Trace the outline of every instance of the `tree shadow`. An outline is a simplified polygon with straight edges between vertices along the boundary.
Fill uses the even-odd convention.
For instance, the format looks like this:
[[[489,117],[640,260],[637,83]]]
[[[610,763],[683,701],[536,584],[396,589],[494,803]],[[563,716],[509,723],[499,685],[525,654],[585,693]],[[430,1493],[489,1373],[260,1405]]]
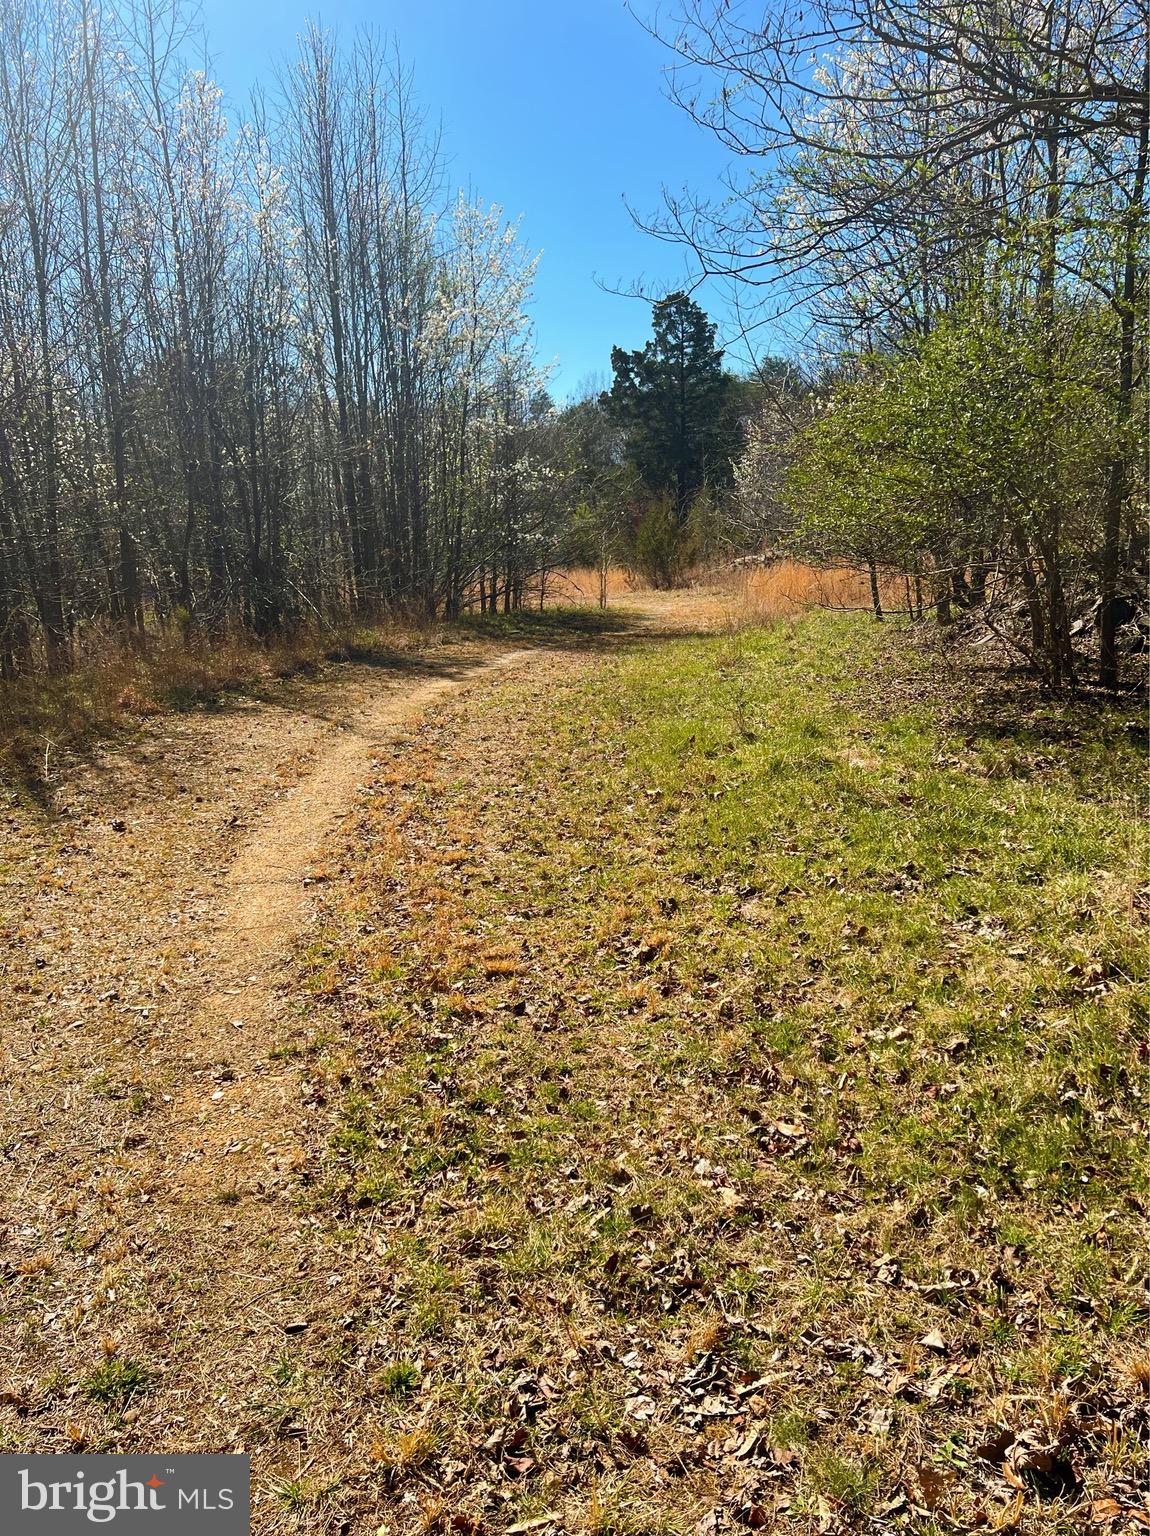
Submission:
[[[508,614],[468,614],[458,621],[459,629],[475,638],[510,643],[518,641],[536,647],[588,651],[624,649],[659,641],[715,637],[722,630],[706,623],[667,622],[661,614],[645,613],[640,609],[623,606],[604,608],[571,606],[542,610],[522,610]]]
[[[1125,695],[1113,695],[1097,686],[1083,686],[1073,692],[1053,694],[1043,688],[1035,675],[1021,667],[1008,669],[989,665],[964,668],[964,691],[945,710],[947,726],[974,743],[1009,742],[1032,748],[1077,748],[1091,741],[1110,747],[1125,741],[1145,742],[1144,695],[1137,687]]]
[[[620,610],[576,607],[557,607],[550,609],[522,609],[508,613],[486,614],[465,614],[456,624],[463,633],[479,638],[504,642],[519,640],[541,645],[582,646],[587,642],[632,633],[636,627],[636,617]]]

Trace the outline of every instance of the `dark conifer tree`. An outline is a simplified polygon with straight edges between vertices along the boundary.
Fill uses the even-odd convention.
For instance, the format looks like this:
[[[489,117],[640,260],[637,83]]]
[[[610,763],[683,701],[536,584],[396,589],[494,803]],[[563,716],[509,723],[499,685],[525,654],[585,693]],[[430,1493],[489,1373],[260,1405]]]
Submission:
[[[646,488],[654,495],[671,495],[681,523],[703,486],[722,487],[731,482],[732,461],[738,450],[734,379],[723,370],[723,351],[715,345],[716,327],[689,296],[678,291],[653,305],[653,339],[640,350],[629,352],[617,347],[612,350],[613,386],[601,398],[613,421],[626,432],[628,453]]]

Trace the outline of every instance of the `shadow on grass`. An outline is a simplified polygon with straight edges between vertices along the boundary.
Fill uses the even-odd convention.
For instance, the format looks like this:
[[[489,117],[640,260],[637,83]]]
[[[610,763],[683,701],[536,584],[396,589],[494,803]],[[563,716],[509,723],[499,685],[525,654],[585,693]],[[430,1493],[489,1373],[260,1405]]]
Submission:
[[[1145,741],[1144,700],[1138,693],[1117,697],[1098,687],[1081,687],[1075,692],[1057,696],[1045,691],[1033,675],[1020,668],[1007,670],[987,666],[966,669],[967,694],[946,710],[946,725],[977,742],[1013,742],[1024,748],[1080,748],[1092,741],[1107,747]]]
[[[985,658],[968,647],[955,645],[946,633],[925,631],[913,623],[896,631],[903,653],[897,670],[911,695],[929,703],[947,730],[963,736],[971,746],[1000,743],[1031,751],[1063,748],[1076,750],[1092,743],[1111,748],[1127,742],[1145,744],[1146,676],[1130,676],[1123,690],[1114,695],[1089,678],[1090,659],[1080,660],[1081,681],[1076,687],[1057,694],[1046,687],[1036,670],[1019,662]],[[897,697],[906,697],[905,685]]]
[[[631,634],[638,627],[634,616],[618,610],[577,607],[559,607],[551,609],[523,609],[508,613],[464,615],[454,626],[461,632],[478,638],[505,641],[523,640],[537,644],[574,645],[583,646],[589,640]]]

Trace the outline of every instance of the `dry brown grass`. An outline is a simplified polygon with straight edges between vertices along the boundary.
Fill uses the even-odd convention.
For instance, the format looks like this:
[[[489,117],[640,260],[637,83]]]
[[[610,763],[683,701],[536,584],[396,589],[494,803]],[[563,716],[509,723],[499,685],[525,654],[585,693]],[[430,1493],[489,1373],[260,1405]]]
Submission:
[[[595,567],[573,567],[569,569],[548,572],[545,603],[550,606],[580,606],[598,604],[601,578]],[[607,601],[625,597],[633,593],[649,590],[649,585],[643,578],[620,567],[610,567],[607,573]],[[538,583],[535,587],[535,600],[538,601]]]
[[[847,566],[819,567],[787,557],[769,564],[714,571],[701,568],[684,577],[684,586],[697,591],[703,589],[727,600],[727,616],[733,628],[791,618],[813,607],[870,609],[871,603],[869,580],[866,570]],[[546,606],[580,606],[599,602],[599,572],[593,567],[579,567],[547,574]],[[608,603],[625,601],[634,594],[652,592],[648,582],[620,567],[611,567],[606,578]],[[885,608],[891,611],[906,609],[906,585],[900,575],[886,572],[879,577],[880,595]],[[537,584],[527,606],[538,605]]]
[[[151,635],[139,651],[128,649],[114,636],[91,638],[73,671],[53,678],[38,674],[0,683],[0,779],[25,788],[39,788],[50,776],[60,757],[90,742],[131,732],[142,720],[166,711],[187,709],[234,690],[256,690],[296,675],[316,673],[325,661],[353,658],[368,651],[407,651],[425,642],[430,630],[399,621],[359,627],[298,628],[263,640],[243,630],[186,639],[176,631]]]
[[[599,603],[600,573],[595,566],[548,569],[542,577],[535,575],[528,580],[523,590],[523,606],[527,611],[540,609],[540,588],[543,584],[543,609],[595,606]],[[632,593],[650,590],[649,585],[642,577],[616,565],[607,571],[607,600],[622,598]],[[469,613],[479,613],[482,607],[479,586],[473,585],[466,594],[464,607]],[[504,598],[501,590],[496,603],[496,612],[502,612]]]
[[[765,622],[793,616],[814,607],[870,609],[871,604],[869,577],[865,570],[849,567],[820,568],[787,558],[768,565],[743,568],[732,576],[741,610],[750,622]],[[889,574],[879,576],[880,597],[885,607],[891,610],[905,608],[905,592],[902,578]]]

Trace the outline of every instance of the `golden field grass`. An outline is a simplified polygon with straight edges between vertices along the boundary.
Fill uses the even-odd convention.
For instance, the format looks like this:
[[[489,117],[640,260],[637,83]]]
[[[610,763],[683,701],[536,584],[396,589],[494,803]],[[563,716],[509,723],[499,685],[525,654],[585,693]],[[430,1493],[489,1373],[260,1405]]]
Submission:
[[[739,624],[757,624],[793,618],[814,607],[869,610],[872,602],[867,571],[845,566],[818,567],[788,557],[761,564],[745,563],[713,570],[703,567],[686,577],[684,588],[705,590],[723,598],[732,622]],[[545,601],[548,606],[595,605],[599,594],[599,571],[590,567],[549,573]],[[614,565],[607,570],[607,604],[625,602],[635,594],[649,594],[650,587],[640,576]],[[906,589],[903,577],[884,572],[879,578],[881,600],[892,613],[906,608]],[[533,606],[538,603],[538,586],[532,588]]]
[[[549,606],[593,606],[598,603],[600,591],[600,573],[595,567],[569,567],[547,573],[544,603]],[[606,592],[608,603],[650,590],[648,584],[636,574],[617,566],[610,566],[606,573]],[[533,605],[538,605],[539,587],[537,582],[532,584]]]
[[[761,566],[745,566],[733,573],[731,579],[740,613],[746,623],[757,624],[792,618],[812,608],[871,610],[871,593],[867,571],[848,567],[819,568],[806,563],[786,558]],[[881,601],[889,611],[905,610],[907,606],[905,584],[901,577],[882,572],[879,579]]]

